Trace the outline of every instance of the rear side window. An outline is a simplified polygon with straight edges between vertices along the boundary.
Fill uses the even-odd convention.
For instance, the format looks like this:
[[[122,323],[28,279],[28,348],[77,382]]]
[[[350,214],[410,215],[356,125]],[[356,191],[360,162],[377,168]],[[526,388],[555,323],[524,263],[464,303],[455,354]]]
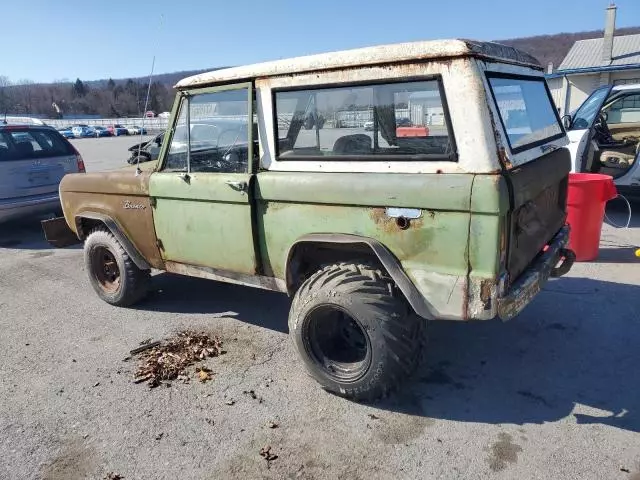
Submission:
[[[420,81],[367,84],[339,87],[326,87],[304,90],[280,90],[275,93],[275,100],[277,123],[278,157],[282,160],[315,160],[321,157],[327,160],[337,160],[341,158],[366,161],[379,160],[421,161],[426,160],[456,160],[454,144],[442,89],[438,79]]]
[[[58,132],[49,130],[38,130],[34,129],[16,130],[13,129],[0,132],[0,161],[7,160],[22,160],[48,158],[73,155],[73,151],[69,144],[62,138]]]
[[[512,152],[517,153],[562,137],[564,133],[556,110],[543,78],[488,73],[487,76],[492,94],[499,111],[500,118],[507,135],[509,144]]]

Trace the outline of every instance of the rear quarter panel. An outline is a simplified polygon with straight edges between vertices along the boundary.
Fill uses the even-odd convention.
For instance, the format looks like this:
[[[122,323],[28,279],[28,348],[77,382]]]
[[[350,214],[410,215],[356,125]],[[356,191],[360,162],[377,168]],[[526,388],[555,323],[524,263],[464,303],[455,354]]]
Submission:
[[[334,233],[353,234],[376,239],[385,245],[395,256],[418,289],[438,312],[440,318],[466,318],[466,296],[469,265],[468,242],[471,215],[470,210],[473,175],[457,174],[442,175],[434,174],[350,173],[328,173],[264,172],[257,175],[257,222],[260,252],[265,273],[284,279],[288,249],[303,235],[314,233]],[[422,216],[414,221],[404,230],[398,227],[395,220],[387,215],[386,206],[422,209]]]

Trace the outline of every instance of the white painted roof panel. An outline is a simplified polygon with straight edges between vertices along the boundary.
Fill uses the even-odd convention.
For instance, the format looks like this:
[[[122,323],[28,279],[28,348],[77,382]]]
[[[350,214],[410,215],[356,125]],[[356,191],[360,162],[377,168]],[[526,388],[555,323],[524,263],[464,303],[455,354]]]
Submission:
[[[398,62],[469,56],[481,57],[491,60],[520,64],[540,69],[540,65],[535,58],[515,48],[492,42],[481,42],[459,39],[401,43],[360,48],[291,58],[211,71],[185,78],[176,84],[176,88],[182,89],[224,82],[248,80],[259,78],[297,73]]]

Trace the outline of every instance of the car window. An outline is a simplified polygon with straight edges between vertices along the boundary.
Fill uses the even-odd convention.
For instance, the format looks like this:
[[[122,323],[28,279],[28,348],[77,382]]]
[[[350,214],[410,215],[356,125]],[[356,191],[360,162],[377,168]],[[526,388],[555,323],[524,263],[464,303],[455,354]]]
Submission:
[[[190,98],[190,171],[197,172],[216,172],[239,173],[246,172],[248,164],[248,88],[242,88],[195,95]]]
[[[606,124],[635,123],[640,123],[640,93],[626,95],[616,100],[608,106],[606,110],[607,115]]]
[[[325,157],[335,160],[345,157],[361,160],[455,160],[455,149],[444,104],[443,94],[438,79],[409,82],[393,82],[382,84],[367,84],[343,87],[327,87],[307,90],[279,91],[275,93],[277,120],[278,158],[284,160],[294,159],[301,160]]]
[[[602,105],[610,91],[608,87],[604,87],[594,91],[591,95],[578,109],[573,115],[570,130],[578,129],[586,129],[590,128],[597,115],[599,112]]]
[[[67,144],[58,133],[52,130],[13,130],[2,132],[0,143],[0,160],[18,160],[37,159],[55,157],[72,155],[74,153],[70,145]]]
[[[497,106],[502,124],[506,132],[511,150],[515,153],[540,145],[560,137],[564,134],[552,101],[543,78],[535,77],[525,77],[494,74],[487,74],[492,93]]]
[[[248,171],[249,140],[248,119],[249,102],[248,98],[249,92],[247,88],[242,88],[192,95],[182,100],[177,121],[171,141],[164,170],[171,171],[243,173]],[[189,113],[187,120],[187,104]]]

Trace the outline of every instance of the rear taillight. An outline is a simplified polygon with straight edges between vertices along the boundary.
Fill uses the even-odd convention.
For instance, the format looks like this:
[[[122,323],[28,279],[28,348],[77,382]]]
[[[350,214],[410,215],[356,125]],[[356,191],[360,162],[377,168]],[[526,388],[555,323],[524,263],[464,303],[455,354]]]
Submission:
[[[81,173],[86,173],[85,165],[82,157],[78,152],[76,155],[78,170]]]
[[[69,142],[76,158],[77,166],[79,173],[86,173],[85,165],[82,157],[78,150]]]

